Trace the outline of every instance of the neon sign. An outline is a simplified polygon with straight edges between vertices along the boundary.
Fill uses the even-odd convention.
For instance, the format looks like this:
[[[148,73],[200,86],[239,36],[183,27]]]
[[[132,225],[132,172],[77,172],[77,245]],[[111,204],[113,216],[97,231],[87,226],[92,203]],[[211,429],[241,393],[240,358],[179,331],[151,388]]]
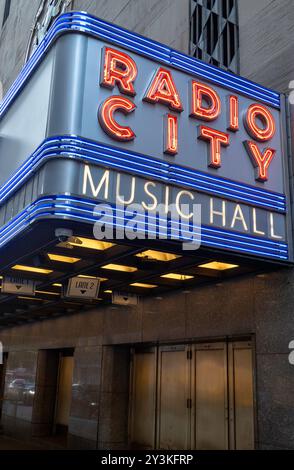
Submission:
[[[227,100],[228,112],[227,132],[220,131],[214,123],[221,114],[227,103],[222,103],[217,91],[211,86],[192,79],[186,92],[190,94],[190,109],[189,118],[198,121],[210,122],[210,126],[198,125],[198,138],[206,142],[208,147],[208,167],[216,169],[222,167],[222,148],[230,146],[230,133],[237,133],[239,129],[240,114],[244,115],[243,121],[246,132],[251,140],[244,140],[244,146],[251,161],[256,180],[262,182],[268,181],[269,175],[269,169],[276,152],[272,147],[260,147],[260,142],[267,144],[274,137],[276,129],[275,120],[269,108],[258,103],[250,104],[247,109],[240,110],[238,97],[234,95],[229,95]],[[137,95],[135,81],[138,74],[138,69],[135,61],[129,55],[114,48],[104,47],[102,55],[101,69],[102,77],[100,86],[112,88],[117,87],[121,93],[133,96]],[[109,96],[99,107],[99,122],[103,130],[114,140],[127,141],[133,140],[137,137],[131,127],[119,124],[119,113],[128,114],[135,111],[136,105],[130,98],[119,96]],[[181,97],[176,85],[172,71],[160,66],[155,72],[151,82],[146,85],[146,91],[142,99],[141,105],[144,106],[144,102],[164,106],[175,112],[181,113],[184,109],[183,104],[186,97]],[[179,136],[178,119],[176,115],[169,114],[164,116],[164,144],[162,152],[169,155],[174,155],[178,153],[178,144]]]
[[[3,135],[15,135],[19,118],[19,97],[25,85],[28,97],[26,110],[30,134],[33,138],[29,145],[23,135],[15,136],[24,142],[15,152],[9,145],[9,139],[1,139],[2,153],[11,155],[11,167],[3,161],[1,169],[0,203],[5,204],[43,168],[46,197],[30,201],[30,220],[25,212],[13,218],[0,234],[0,243],[6,243],[7,239],[39,216],[70,217],[72,221],[92,222],[94,205],[102,200],[111,204],[133,200],[149,212],[163,204],[198,203],[203,209],[203,246],[280,260],[292,259],[290,217],[287,175],[288,167],[285,152],[286,138],[283,123],[284,97],[276,92],[176,51],[166,46],[83,13],[75,12],[58,17],[43,44],[30,59],[0,105],[0,117],[7,113],[8,118],[0,122]],[[31,115],[32,104],[36,99],[35,91],[39,82],[48,107],[41,115]],[[54,43],[62,60],[55,63],[53,68],[46,54]],[[70,31],[67,39],[77,60],[66,54],[65,41],[59,41],[59,37]],[[42,61],[47,62],[48,71],[46,80],[41,81],[42,69],[38,77],[38,67]],[[73,176],[66,181],[60,176],[70,166],[69,174]],[[85,47],[78,48],[76,39],[78,33]],[[68,77],[67,92],[64,97],[64,76]],[[34,72],[36,79],[33,84],[29,79]],[[70,199],[65,194],[76,195]]]

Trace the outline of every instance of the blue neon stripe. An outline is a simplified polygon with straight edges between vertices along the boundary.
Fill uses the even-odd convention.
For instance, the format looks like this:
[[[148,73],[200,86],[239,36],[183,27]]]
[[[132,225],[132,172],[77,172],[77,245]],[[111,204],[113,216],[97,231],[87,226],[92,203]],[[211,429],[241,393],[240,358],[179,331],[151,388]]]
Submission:
[[[208,227],[201,228],[209,232],[217,234],[219,238],[223,238],[221,237],[237,239],[241,243],[246,243],[248,239],[250,244],[258,246],[259,245],[264,248],[264,245],[269,245],[269,247],[279,247],[283,251],[287,248],[287,244],[284,242],[278,242],[268,239],[261,238],[236,232],[228,231],[221,229],[217,229]],[[76,210],[92,214],[93,210],[97,203],[96,201],[82,199],[82,198],[69,197],[65,196],[57,196],[56,199],[57,202],[56,207],[61,208],[67,207],[71,207]],[[72,204],[80,204],[84,207],[78,207]],[[97,220],[96,216],[92,216],[92,220]]]
[[[32,174],[41,165],[49,159],[56,158],[71,158],[100,165],[151,178],[167,183],[171,183],[221,197],[284,213],[286,212],[286,200],[285,195],[268,191],[207,174],[199,171],[186,168],[171,164],[132,152],[119,149],[111,146],[99,144],[76,136],[62,136],[47,138],[0,189],[0,204],[9,198]]]
[[[25,84],[28,79],[38,66],[56,39],[62,34],[69,32],[79,32],[99,38],[125,48],[156,61],[161,62],[189,73],[209,80],[212,82],[230,89],[254,99],[260,100],[276,108],[280,108],[280,97],[279,93],[257,84],[238,76],[220,69],[172,49],[159,43],[127,30],[104,21],[82,12],[72,12],[60,15],[56,20],[30,59],[24,67],[4,98],[0,106],[0,118],[2,117]]]
[[[271,249],[275,247],[279,246],[280,251],[285,252],[287,251],[287,244],[283,242],[276,242],[272,240],[260,238],[236,232],[233,232],[221,229],[218,229],[206,226],[202,226],[201,231],[205,233],[209,237],[215,238],[216,234],[219,240],[236,240],[241,245],[245,245],[254,247],[265,248],[265,247]],[[86,202],[86,204],[81,200],[75,199],[71,197],[69,203],[67,198],[67,204],[69,204],[72,209],[82,212],[93,214],[93,211],[97,203]],[[72,203],[79,203],[84,205],[88,204],[89,208],[78,207]],[[58,203],[54,207],[61,208],[67,207],[65,201],[64,204]],[[190,230],[198,229],[191,224],[190,224]],[[57,197],[56,200],[59,201],[64,201],[64,198]],[[158,216],[157,220],[164,222],[165,221]],[[97,218],[94,214],[93,220],[97,220]],[[116,209],[117,212],[123,212],[122,210]],[[156,217],[152,217],[150,218],[156,220]],[[158,227],[161,227],[160,222]],[[119,217],[120,220],[123,217]],[[188,230],[187,233],[191,233]],[[171,222],[169,222],[170,227]]]
[[[207,64],[204,65],[200,60],[185,56],[179,53],[172,53],[172,59],[171,63],[179,68],[197,75],[202,74],[209,80],[226,87],[231,88],[244,94],[248,93],[253,94],[256,99],[266,100],[271,105],[273,101],[277,107],[280,103],[279,93],[269,90],[265,92],[265,88],[254,83],[232,74],[228,77],[225,72],[217,68],[213,68]]]
[[[282,260],[288,260],[287,250],[278,250],[279,254],[270,253],[260,250],[245,248],[240,246],[236,247],[233,243],[222,243],[215,241],[210,241],[209,238],[213,238],[218,239],[218,237],[208,236],[203,240],[204,237],[202,235],[202,245],[209,247],[213,246],[214,247],[225,249],[229,249],[252,255],[264,256],[268,257],[275,258]],[[75,214],[74,212],[70,217],[70,219],[93,222],[93,219]],[[191,241],[191,237],[180,235],[178,241]],[[63,216],[68,218],[68,212],[55,212],[55,215]],[[150,232],[159,235],[165,235],[167,232],[162,233],[158,231],[152,231]],[[117,227],[124,228],[126,224],[116,224]],[[113,225],[110,223],[106,223],[106,225]]]
[[[249,240],[253,243],[261,242],[260,243],[262,246],[267,245],[274,247],[276,247],[278,243],[280,247],[288,248],[285,242],[277,242],[270,239],[261,238],[245,234],[230,231],[219,228],[219,229],[206,226],[202,226],[202,230],[219,234],[221,236],[225,235],[230,237],[233,232],[233,238],[240,240],[240,242],[245,239],[245,241]],[[79,210],[93,213],[94,209],[98,202],[87,199],[70,196],[71,197],[57,196],[56,197],[57,204],[54,207],[58,207],[59,201],[64,201],[64,204],[68,203],[72,207]],[[159,217],[160,216],[150,214],[148,217],[150,220],[161,221],[165,220]],[[115,212],[121,212],[128,215],[133,216],[132,212],[115,207]],[[80,203],[84,206],[89,206],[89,209],[82,209],[77,206],[73,206],[73,204],[80,204]],[[191,229],[195,228],[191,223],[187,223]],[[95,221],[97,217],[94,215]]]
[[[48,216],[57,217],[66,217],[72,220],[79,220],[93,223],[98,219],[92,214],[96,203],[90,200],[74,198],[70,196],[47,196],[39,199],[25,209],[9,223],[0,230],[0,246],[2,246],[35,221]],[[287,250],[287,244],[284,242],[277,242],[267,239],[263,239],[242,234],[204,226],[201,228],[202,232],[202,244],[207,247],[212,246],[225,249],[232,249],[239,252],[265,256],[270,258],[284,260],[288,259]],[[190,237],[184,235],[178,239],[190,241]],[[88,217],[79,214],[82,212],[90,213]],[[74,203],[79,203],[82,207],[75,206]]]

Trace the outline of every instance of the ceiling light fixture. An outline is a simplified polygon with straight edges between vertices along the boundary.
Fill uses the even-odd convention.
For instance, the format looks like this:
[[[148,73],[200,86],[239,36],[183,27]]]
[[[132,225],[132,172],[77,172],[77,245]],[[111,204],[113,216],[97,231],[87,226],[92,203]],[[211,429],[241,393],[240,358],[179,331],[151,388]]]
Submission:
[[[102,266],[102,269],[114,270],[116,271],[125,272],[129,272],[129,273],[137,271],[137,268],[135,267],[122,265],[118,264],[113,264],[112,263]]]
[[[33,272],[31,273],[45,274],[49,274],[53,272],[53,270],[49,269],[40,268],[31,266],[21,265],[16,265],[11,268],[11,269],[15,270]]]
[[[170,279],[176,280],[183,281],[187,280],[192,279],[195,277],[191,275],[180,274],[176,273],[169,273],[167,274],[162,275],[159,277]]]
[[[213,261],[203,264],[202,264],[197,267],[208,269],[216,270],[221,271],[235,268],[239,267],[239,265],[226,263],[222,262]]]

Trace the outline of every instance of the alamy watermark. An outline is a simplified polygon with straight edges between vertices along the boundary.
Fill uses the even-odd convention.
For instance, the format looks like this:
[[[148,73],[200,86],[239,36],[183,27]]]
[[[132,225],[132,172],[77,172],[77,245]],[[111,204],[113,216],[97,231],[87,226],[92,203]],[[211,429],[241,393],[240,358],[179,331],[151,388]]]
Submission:
[[[147,210],[143,205],[135,203],[127,205],[119,204],[114,206],[102,203],[95,206],[93,213],[96,220],[93,231],[94,237],[99,240],[109,240],[113,239],[118,240],[152,240],[156,239],[165,240],[173,240],[182,241],[182,250],[197,250],[201,245],[201,204],[183,204],[179,205],[173,204],[168,205],[162,204],[157,205],[153,210]]]

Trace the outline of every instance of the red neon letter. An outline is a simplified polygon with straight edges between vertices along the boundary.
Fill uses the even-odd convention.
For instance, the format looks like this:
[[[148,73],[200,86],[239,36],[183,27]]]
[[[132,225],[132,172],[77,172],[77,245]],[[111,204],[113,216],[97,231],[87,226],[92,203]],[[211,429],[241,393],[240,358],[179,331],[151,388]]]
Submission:
[[[173,110],[181,112],[183,109],[181,102],[180,97],[175,85],[171,72],[163,68],[159,68],[151,82],[151,83],[143,99],[144,100],[152,103],[156,103],[158,102],[166,105]]]
[[[234,132],[239,130],[239,108],[238,97],[230,94],[228,102],[229,110],[229,123],[228,130],[230,130]]]
[[[100,85],[113,89],[116,84],[121,92],[132,96],[136,95],[133,83],[137,76],[137,66],[133,59],[125,53],[105,46],[102,51],[102,64],[104,64],[101,68],[101,78]]]
[[[207,121],[211,121],[216,119],[219,115],[221,111],[221,102],[219,97],[217,93],[210,87],[201,83],[192,80],[192,88],[191,111],[190,116],[198,118]],[[202,105],[205,101],[206,106]]]
[[[271,162],[274,156],[276,151],[271,148],[266,148],[262,153],[259,149],[256,143],[252,141],[245,141],[244,144],[247,151],[253,164],[256,169],[256,177],[255,179],[259,181],[264,182],[268,180],[268,169]]]
[[[127,114],[131,113],[137,107],[134,103],[127,98],[120,96],[111,96],[104,101],[99,108],[98,117],[100,125],[107,134],[114,139],[121,141],[129,141],[135,139],[135,134],[130,127],[124,127],[118,124],[114,117],[114,113],[117,111]]]
[[[249,106],[245,119],[245,126],[249,134],[255,139],[259,141],[268,141],[274,136],[275,132],[275,121],[271,113],[266,107],[259,104],[253,104]],[[256,120],[257,118],[260,120],[263,127],[260,126]]]
[[[199,133],[198,138],[202,140],[210,142],[210,148],[208,162],[208,166],[215,168],[219,168],[221,165],[221,145],[225,146],[229,146],[229,135],[220,131],[203,126],[198,126]]]
[[[178,120],[177,116],[169,114],[168,114],[164,116],[165,121],[164,140],[164,153],[172,155],[174,155],[178,153]]]

